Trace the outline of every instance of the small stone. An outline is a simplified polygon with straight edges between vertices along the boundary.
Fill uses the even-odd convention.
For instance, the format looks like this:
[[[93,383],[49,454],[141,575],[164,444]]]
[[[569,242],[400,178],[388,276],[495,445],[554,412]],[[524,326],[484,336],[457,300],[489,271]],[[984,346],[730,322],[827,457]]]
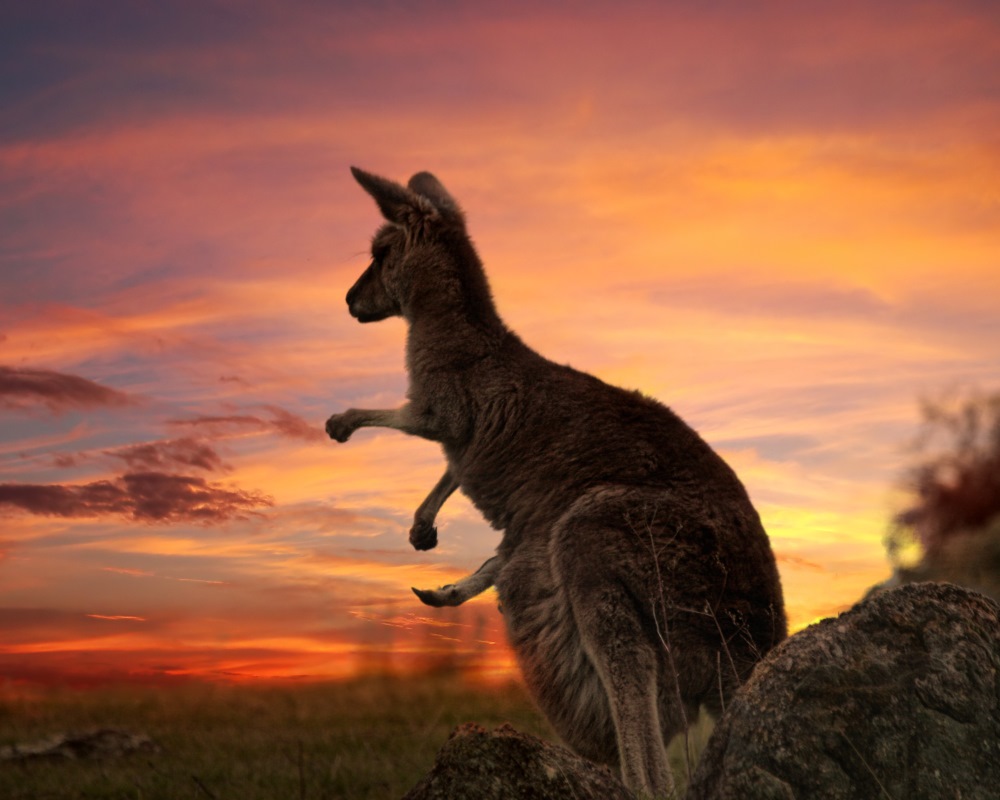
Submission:
[[[548,743],[504,725],[491,732],[473,723],[467,723],[456,728],[438,754],[430,772],[404,796],[403,800],[453,800],[457,798],[474,798],[478,800],[567,800],[635,800],[634,795],[606,768],[586,761],[565,748]]]

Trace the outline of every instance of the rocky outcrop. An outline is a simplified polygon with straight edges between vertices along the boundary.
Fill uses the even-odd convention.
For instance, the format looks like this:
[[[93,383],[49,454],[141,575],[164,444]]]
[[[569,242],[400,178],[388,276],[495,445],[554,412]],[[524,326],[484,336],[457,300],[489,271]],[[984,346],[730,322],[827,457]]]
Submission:
[[[1000,606],[982,595],[948,584],[918,583],[878,593],[834,619],[825,620],[786,640],[763,661],[723,714],[695,770],[687,800],[790,798],[995,798],[1000,792]]]
[[[519,733],[507,724],[491,732],[475,724],[468,723],[455,729],[437,756],[433,767],[426,777],[405,795],[403,800],[510,800],[514,798],[521,800],[635,800],[634,795],[607,769],[580,758],[565,748],[550,744],[528,734]]]

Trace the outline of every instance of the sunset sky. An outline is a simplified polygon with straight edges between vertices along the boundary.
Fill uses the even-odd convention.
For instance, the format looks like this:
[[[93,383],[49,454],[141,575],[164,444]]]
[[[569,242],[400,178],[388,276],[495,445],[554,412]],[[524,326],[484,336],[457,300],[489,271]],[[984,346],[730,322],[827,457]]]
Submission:
[[[487,676],[512,671],[493,591],[457,610],[426,609],[409,590],[449,582],[491,556],[499,535],[457,494],[441,511],[438,549],[418,554],[406,543],[411,514],[444,469],[438,447],[391,431],[363,431],[341,446],[321,433],[327,415],[354,406],[398,406],[405,392],[402,321],[360,326],[348,315],[343,296],[362,269],[380,215],[349,173],[350,164],[403,181],[420,169],[434,172],[462,204],[504,320],[530,345],[549,357],[659,398],[692,424],[739,472],[763,518],[779,561],[792,628],[844,609],[889,572],[881,539],[901,500],[895,489],[919,420],[918,400],[959,390],[1000,388],[1000,5],[994,2],[637,3],[281,2],[7,2],[0,14],[0,682],[343,676],[375,665],[405,669],[441,655],[475,653]]]

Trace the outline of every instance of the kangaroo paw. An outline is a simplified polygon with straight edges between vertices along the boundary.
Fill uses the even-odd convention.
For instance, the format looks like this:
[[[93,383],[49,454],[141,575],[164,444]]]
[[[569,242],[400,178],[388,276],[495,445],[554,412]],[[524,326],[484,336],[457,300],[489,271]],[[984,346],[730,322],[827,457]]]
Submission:
[[[432,549],[437,546],[438,540],[437,528],[433,523],[422,520],[414,521],[409,534],[409,540],[414,549],[420,551],[424,551]]]
[[[328,436],[338,442],[343,443],[349,439],[357,427],[354,422],[347,413],[332,415],[327,421],[325,427]]]

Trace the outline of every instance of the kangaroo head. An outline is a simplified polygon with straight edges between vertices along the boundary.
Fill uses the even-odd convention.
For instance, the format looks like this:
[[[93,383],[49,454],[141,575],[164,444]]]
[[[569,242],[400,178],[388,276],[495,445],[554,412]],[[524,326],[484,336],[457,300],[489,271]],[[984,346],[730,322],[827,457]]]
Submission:
[[[406,186],[352,167],[353,176],[375,200],[387,222],[375,234],[371,247],[372,261],[348,292],[346,298],[350,313],[361,322],[374,322],[393,316],[409,316],[417,288],[422,285],[442,286],[449,263],[447,241],[452,240],[467,240],[462,213],[454,199],[434,176],[426,172],[416,173]]]

